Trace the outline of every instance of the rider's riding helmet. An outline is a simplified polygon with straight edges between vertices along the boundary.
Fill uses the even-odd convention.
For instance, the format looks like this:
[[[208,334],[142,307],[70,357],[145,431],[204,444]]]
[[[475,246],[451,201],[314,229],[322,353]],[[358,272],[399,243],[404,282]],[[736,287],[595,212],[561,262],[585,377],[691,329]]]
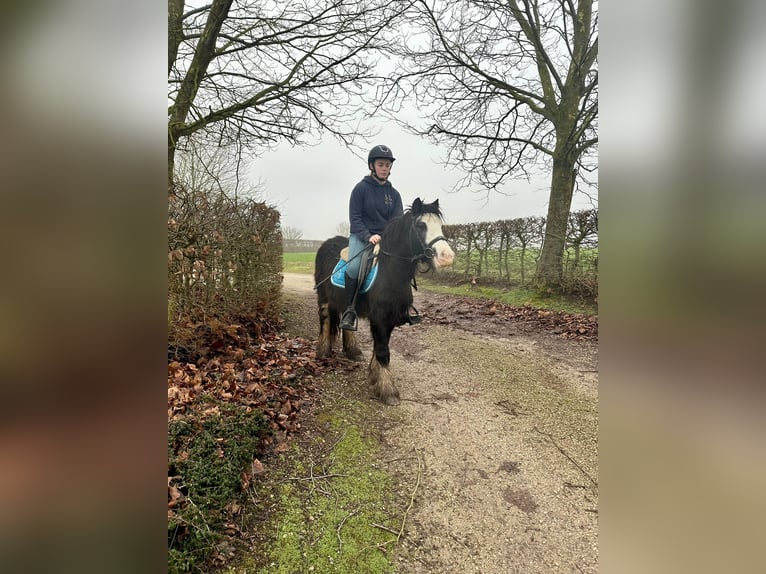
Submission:
[[[368,158],[368,165],[372,171],[373,167],[373,162],[377,159],[386,159],[390,160],[392,164],[395,160],[391,150],[387,146],[383,145],[377,145],[369,151]]]

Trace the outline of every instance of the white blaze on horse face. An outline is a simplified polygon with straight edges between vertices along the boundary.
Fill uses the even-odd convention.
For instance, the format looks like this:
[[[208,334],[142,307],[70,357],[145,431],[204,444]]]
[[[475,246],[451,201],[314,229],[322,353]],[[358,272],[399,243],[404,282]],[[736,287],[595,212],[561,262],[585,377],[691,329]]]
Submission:
[[[435,252],[434,263],[436,268],[448,267],[453,264],[454,257],[454,253],[446,240],[442,239],[431,245]],[[442,235],[442,224],[441,220],[437,215],[428,213],[421,217],[421,221],[425,223],[427,227],[425,238],[425,243],[428,244],[434,239]]]

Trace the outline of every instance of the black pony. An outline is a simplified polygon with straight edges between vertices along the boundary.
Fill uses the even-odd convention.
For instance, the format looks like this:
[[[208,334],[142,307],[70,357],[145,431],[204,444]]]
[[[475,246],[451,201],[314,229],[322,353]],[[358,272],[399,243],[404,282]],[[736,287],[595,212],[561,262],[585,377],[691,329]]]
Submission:
[[[374,352],[369,365],[368,378],[375,396],[385,404],[394,405],[399,403],[399,393],[392,381],[388,366],[390,361],[389,342],[393,328],[407,322],[413,301],[411,285],[417,271],[445,267],[452,264],[455,255],[442,234],[442,216],[437,200],[430,204],[424,204],[418,197],[403,215],[390,221],[381,236],[377,278],[368,292],[358,296],[356,306],[358,316],[369,320],[374,344]],[[315,266],[315,278],[318,301],[320,329],[318,347],[318,358],[331,356],[333,344],[338,336],[340,318],[346,305],[344,290],[334,285],[328,280],[340,258],[340,251],[348,245],[348,237],[337,236],[324,242],[317,252]],[[362,354],[353,331],[343,330],[343,353],[350,359],[359,360]]]

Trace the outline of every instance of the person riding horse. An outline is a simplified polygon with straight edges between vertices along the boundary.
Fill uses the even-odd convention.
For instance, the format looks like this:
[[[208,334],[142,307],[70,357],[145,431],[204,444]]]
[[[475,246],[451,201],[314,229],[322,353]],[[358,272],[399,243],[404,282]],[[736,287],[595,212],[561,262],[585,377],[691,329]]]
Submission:
[[[454,254],[443,232],[443,216],[438,199],[428,204],[420,198],[416,198],[408,209],[387,223],[379,241],[380,250],[374,279],[366,279],[360,290],[364,295],[352,309],[355,316],[366,318],[369,322],[373,345],[367,377],[372,395],[386,405],[399,404],[399,392],[390,372],[390,337],[396,327],[413,322],[410,313],[413,301],[413,290],[416,274],[443,269],[454,264]],[[321,359],[331,357],[334,343],[342,332],[343,354],[350,360],[359,361],[362,356],[354,330],[339,328],[342,311],[347,305],[346,292],[338,287],[345,273],[346,261],[341,259],[341,252],[348,247],[348,238],[336,236],[325,241],[317,250],[314,273],[319,321],[319,336],[317,344],[317,357]]]
[[[350,231],[348,261],[345,278],[345,293],[347,306],[342,317],[340,328],[344,330],[357,331],[356,296],[365,270],[361,267],[362,252],[370,245],[375,245],[380,241],[382,233],[387,223],[392,219],[403,214],[403,206],[401,196],[388,179],[395,158],[390,148],[384,145],[377,145],[368,152],[368,167],[370,171],[353,189],[350,197],[349,206]]]

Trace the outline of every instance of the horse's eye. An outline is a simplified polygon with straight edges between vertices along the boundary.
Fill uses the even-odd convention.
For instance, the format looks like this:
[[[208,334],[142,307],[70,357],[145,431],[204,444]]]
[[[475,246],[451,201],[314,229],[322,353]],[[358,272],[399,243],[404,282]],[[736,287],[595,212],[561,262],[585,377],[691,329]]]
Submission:
[[[419,231],[423,231],[424,233],[427,229],[427,226],[425,222],[419,221],[416,226]]]

